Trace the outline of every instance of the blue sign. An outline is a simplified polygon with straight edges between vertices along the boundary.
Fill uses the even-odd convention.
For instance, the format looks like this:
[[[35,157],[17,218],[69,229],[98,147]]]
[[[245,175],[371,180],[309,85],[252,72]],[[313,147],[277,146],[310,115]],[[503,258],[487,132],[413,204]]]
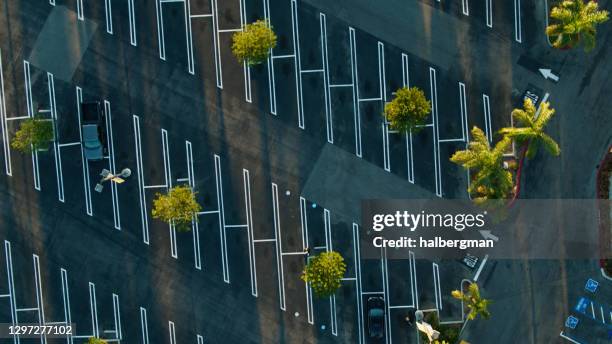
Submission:
[[[592,279],[588,279],[586,283],[585,288],[586,290],[592,293],[595,293],[598,287],[599,283],[596,281]]]
[[[568,316],[567,320],[566,318],[565,326],[571,329],[575,329],[579,321],[580,320],[573,316]]]
[[[586,314],[586,309],[590,301],[589,299],[582,297],[581,297],[578,302],[575,308],[576,311],[583,314]]]

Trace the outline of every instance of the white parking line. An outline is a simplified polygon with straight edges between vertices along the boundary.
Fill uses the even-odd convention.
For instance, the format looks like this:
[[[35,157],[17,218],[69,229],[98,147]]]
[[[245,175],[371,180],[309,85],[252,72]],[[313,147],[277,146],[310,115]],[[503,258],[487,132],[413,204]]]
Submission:
[[[83,0],[77,0],[77,5],[76,3],[77,9],[77,18],[82,21],[84,20],[83,5]]]
[[[142,344],[149,344],[148,324],[147,321],[147,312],[145,308],[141,307],[140,308],[140,318],[141,328],[142,340]]]
[[[273,115],[277,115],[276,106],[277,106],[276,97],[275,77],[274,62],[274,56],[273,49],[269,49],[269,57],[266,62],[267,62],[267,69],[269,90],[270,112]],[[264,19],[266,22],[271,23],[270,15],[271,16],[269,4],[269,0],[263,0]]]
[[[129,22],[130,44],[133,46],[137,46],[137,36],[136,32],[135,13],[134,0],[128,0],[128,8]]]
[[[149,246],[148,214],[146,208],[146,194],[144,186],[143,166],[142,157],[141,137],[139,116],[133,114],[133,120],[135,143],[137,174],[139,189],[140,213],[141,217],[142,229],[143,242]]]
[[[222,74],[222,68],[220,48],[219,29],[218,11],[218,7],[217,0],[211,0],[211,4],[213,12],[212,20],[213,24],[213,44],[215,67],[216,83],[218,88],[223,89]]]
[[[283,265],[282,244],[282,240],[280,223],[280,219],[278,199],[278,189],[277,184],[273,183],[272,184],[273,213],[274,219],[274,237],[276,240],[276,255],[278,280],[279,294],[280,309],[284,311],[286,310],[285,292],[284,273]]]
[[[383,110],[387,100],[386,81],[386,72],[385,63],[384,44],[379,41],[377,46],[378,54],[379,87],[380,91],[381,106]],[[383,120],[381,122],[382,133],[383,149],[383,154],[384,168],[387,172],[391,172],[390,159],[389,136],[389,124],[383,116]]]
[[[253,230],[252,213],[251,195],[250,188],[250,175],[248,169],[243,169],[243,181],[244,187],[245,207],[247,231],[248,243],[248,248],[250,272],[251,292],[254,297],[258,297],[256,263],[255,248],[254,244],[255,242]]]
[[[197,214],[194,214],[192,221],[193,242],[194,250],[194,263],[196,269],[201,270],[201,257],[200,246],[199,225],[197,217]],[[195,182],[193,162],[193,158],[192,145],[190,141],[185,141],[187,161],[188,181],[190,187],[193,191],[195,188]]]
[[[355,155],[361,159],[362,155],[361,121],[361,114],[358,100],[359,98],[359,82],[357,69],[358,65],[356,47],[355,28],[349,27],[349,39],[351,63],[351,79],[353,86],[353,109],[355,137]]]
[[[494,27],[493,26],[492,7],[492,0],[485,0],[486,12],[486,25],[490,28]]]
[[[161,131],[162,144],[163,158],[164,172],[166,191],[169,192],[172,187],[172,178],[170,160],[170,156],[167,131],[162,128]],[[176,259],[178,258],[178,251],[176,239],[176,227],[174,223],[168,224],[169,230],[171,256]]]
[[[323,217],[324,216],[325,241],[325,249],[327,253],[333,250],[333,247],[331,233],[331,228],[330,211],[324,207]],[[334,293],[329,297],[330,309],[330,318],[332,334],[336,337],[338,334],[337,329],[336,298]]]
[[[67,273],[66,269],[62,268],[61,267],[60,271],[62,291],[62,298],[64,310],[64,314],[65,324],[71,324],[70,300]],[[72,334],[68,334],[66,340],[67,338],[67,344],[71,344],[73,342],[72,338]]]
[[[410,183],[414,183],[414,170],[413,155],[412,134],[412,130],[405,133],[406,149],[407,171],[407,178]],[[407,54],[402,53],[402,83],[403,87],[410,88],[409,63],[409,59]]]
[[[359,228],[357,224],[353,222],[352,226],[353,230],[353,249],[356,279],[355,287],[356,289],[356,301],[358,317],[358,333],[359,343],[363,344],[365,340],[365,328],[363,318],[363,299],[361,293],[361,261],[359,245],[360,241],[359,234]]]
[[[39,256],[33,253],[34,280],[35,281],[36,299],[38,318],[38,322],[40,326],[45,325],[44,307],[44,303],[42,291],[42,285],[40,271],[40,267]],[[43,332],[40,337],[41,339],[41,344],[46,343],[46,336]]]
[[[464,15],[469,16],[469,7],[468,0],[462,0],[462,12]]]
[[[106,129],[107,143],[109,151],[109,169],[112,174],[116,174],[115,159],[113,140],[111,106],[109,101],[104,100],[104,109]],[[119,203],[117,187],[117,183],[111,183],[110,187],[112,196],[114,225],[115,229],[121,230],[120,218]]]
[[[35,116],[33,105],[32,96],[31,78],[30,69],[30,65],[28,61],[24,59],[24,76],[25,80],[26,100],[27,107],[28,117],[31,118]],[[40,178],[38,156],[38,151],[35,149],[33,149],[31,155],[32,153],[33,172],[34,184],[34,188],[39,191],[41,190],[40,182]],[[17,118],[10,118],[13,119],[19,119]]]
[[[51,117],[54,133],[53,147],[54,151],[55,168],[56,172],[58,194],[58,198],[60,202],[65,202],[64,195],[64,189],[62,165],[61,156],[61,150],[58,125],[58,118],[57,113],[55,96],[54,79],[53,74],[47,72],[47,76],[49,99],[49,104]],[[75,143],[80,145],[80,142]]]
[[[430,85],[431,106],[433,123],[434,149],[433,148],[434,156],[434,161],[436,185],[436,194],[438,197],[442,197],[442,184],[440,168],[440,160],[439,137],[438,112],[437,101],[437,95],[436,72],[435,68],[429,67]]]
[[[329,74],[328,56],[327,45],[328,47],[327,38],[327,34],[326,17],[324,13],[320,13],[320,25],[321,43],[321,47],[323,66],[324,71],[323,75],[324,81],[324,93],[325,105],[326,125],[327,141],[333,144],[333,117],[331,107],[330,79]]]
[[[490,111],[490,105],[489,96],[485,94],[482,95],[483,103],[483,107],[485,123],[485,129],[486,137],[488,138],[489,142],[492,142],[491,118]]]
[[[389,285],[388,281],[389,279],[388,275],[387,252],[386,247],[381,248],[381,269],[383,281],[383,298],[385,301],[385,311],[387,319],[391,319],[390,312],[390,300]],[[385,333],[386,331],[385,340],[387,344],[392,342],[391,327],[391,322],[386,320]]]
[[[308,227],[307,214],[306,199],[300,195],[300,218],[302,233],[302,240],[303,248],[306,249],[309,245]],[[314,324],[313,306],[312,297],[312,290],[309,284],[306,282],[304,283],[305,287],[306,300],[308,324]]]
[[[112,17],[112,5],[111,0],[105,0],[105,13],[106,27],[106,31],[107,33],[112,35],[113,34]]]
[[[163,16],[162,5],[161,0],[155,0],[156,6],[156,11],[157,29],[158,39],[159,55],[160,59],[164,60],[166,59],[165,54],[165,41],[163,23]]]
[[[88,163],[85,157],[84,148],[81,144],[81,156],[83,175],[83,182],[85,198],[86,211],[87,215],[91,216],[93,215],[92,204],[91,191],[90,180],[90,176]],[[82,135],[81,114],[81,108],[80,104],[83,102],[82,95],[82,89],[78,86],[76,86],[76,97],[77,117],[79,132],[79,142],[83,141]]]
[[[116,336],[117,341],[121,341],[122,337],[121,318],[120,313],[119,296],[113,292],[112,296],[113,302],[113,312],[115,329],[114,332]]]
[[[434,292],[436,307],[437,310],[442,310],[443,307],[442,302],[441,290],[440,286],[439,267],[437,263],[432,263],[433,276],[434,288]]]
[[[462,138],[462,141],[467,141],[469,133],[467,119],[467,102],[466,95],[465,84],[459,81],[459,95],[461,115]]]
[[[296,94],[297,98],[298,126],[301,129],[305,129],[305,125],[303,103],[302,76],[302,70],[300,52],[299,25],[298,17],[297,0],[291,0],[292,22],[292,35],[294,51],[295,61]]]
[[[412,294],[412,303],[415,307],[417,310],[419,307],[418,292],[417,283],[416,264],[415,259],[415,255],[413,252],[409,252],[409,259],[411,275],[410,277]]]
[[[184,3],[185,27],[186,35],[186,43],[188,66],[188,70],[190,74],[194,75],[195,71],[194,70],[194,61],[192,31],[192,25],[191,18],[192,18],[191,11],[190,2],[189,0],[185,0]]]
[[[170,321],[168,321],[169,330],[169,334],[170,344],[176,344],[175,326],[174,322]]]
[[[95,284],[91,282],[89,282],[89,292],[90,298],[91,312],[93,329],[93,333],[95,337],[99,337],[98,312],[97,314],[97,304],[95,288]]]
[[[14,282],[14,276],[12,260],[11,245],[9,241],[5,240],[4,242],[5,250],[5,257],[6,261],[8,289],[9,289],[8,295],[10,303],[11,315],[11,323],[13,326],[18,325],[18,318],[16,302]],[[20,343],[19,337],[13,334],[13,343]]]
[[[0,48],[0,121],[1,127],[4,153],[5,167],[5,171],[8,176],[12,176],[12,170],[10,148],[9,136],[7,130],[8,127],[7,124],[6,101],[4,87],[3,68],[2,55],[2,51]]]
[[[514,0],[514,21],[515,41],[519,43],[522,43],[522,33],[521,12],[521,0]]]
[[[216,154],[214,155],[215,169],[215,176],[217,195],[217,201],[219,208],[218,214],[219,220],[220,243],[221,247],[221,253],[223,276],[224,282],[229,284],[230,282],[228,262],[227,251],[226,233],[226,229],[224,209],[223,190],[221,168],[220,161],[220,157]]]

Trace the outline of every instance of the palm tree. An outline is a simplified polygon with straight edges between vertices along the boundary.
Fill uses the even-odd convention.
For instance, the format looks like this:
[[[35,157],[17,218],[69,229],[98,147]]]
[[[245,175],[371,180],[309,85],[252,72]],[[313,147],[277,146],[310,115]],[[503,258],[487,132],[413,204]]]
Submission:
[[[512,140],[508,137],[503,137],[492,149],[483,131],[476,126],[471,131],[473,139],[468,145],[466,150],[456,151],[450,159],[453,162],[460,165],[469,170],[473,169],[477,171],[473,178],[468,189],[474,203],[481,204],[491,200],[499,200],[501,203],[506,198],[513,187],[512,174],[503,167],[503,156],[505,151],[509,148]]]
[[[527,98],[524,102],[523,109],[513,109],[512,115],[522,127],[506,128],[501,129],[499,133],[512,139],[518,143],[528,145],[526,156],[530,159],[534,157],[539,146],[543,146],[548,152],[554,156],[560,155],[560,147],[551,137],[544,132],[544,129],[555,113],[554,109],[550,108],[550,104],[547,102],[542,103],[539,114],[531,100]]]
[[[553,39],[553,47],[558,48],[575,47],[580,41],[584,41],[584,48],[587,52],[591,50],[595,47],[596,35],[596,25],[604,22],[608,20],[608,12],[603,10],[599,11],[597,2],[592,0],[586,2],[583,0],[564,0],[557,6],[552,9],[550,16],[556,23],[549,25],[546,29],[546,34]]]
[[[475,283],[470,283],[467,292],[456,290],[452,291],[451,294],[454,298],[462,300],[463,304],[468,306],[469,312],[466,319],[470,320],[474,320],[479,315],[485,319],[487,319],[490,317],[490,313],[488,307],[491,301],[487,299],[481,297],[478,285]]]

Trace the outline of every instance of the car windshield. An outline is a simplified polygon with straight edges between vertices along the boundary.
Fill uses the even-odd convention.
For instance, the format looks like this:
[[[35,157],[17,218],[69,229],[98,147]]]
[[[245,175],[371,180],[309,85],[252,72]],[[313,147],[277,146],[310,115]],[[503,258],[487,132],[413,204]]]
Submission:
[[[383,317],[383,310],[381,309],[375,308],[377,309],[371,309],[369,313],[370,317]]]
[[[82,129],[83,139],[85,141],[98,141],[98,137],[97,126],[95,125],[84,125]]]

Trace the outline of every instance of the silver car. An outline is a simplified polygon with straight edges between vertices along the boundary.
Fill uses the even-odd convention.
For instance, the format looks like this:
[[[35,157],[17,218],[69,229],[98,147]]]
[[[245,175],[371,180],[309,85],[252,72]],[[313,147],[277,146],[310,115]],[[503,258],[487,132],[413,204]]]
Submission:
[[[105,129],[104,116],[99,102],[86,102],[81,103],[82,127],[82,141],[85,157],[88,161],[96,161],[101,160],[104,158],[106,150],[105,141]]]

